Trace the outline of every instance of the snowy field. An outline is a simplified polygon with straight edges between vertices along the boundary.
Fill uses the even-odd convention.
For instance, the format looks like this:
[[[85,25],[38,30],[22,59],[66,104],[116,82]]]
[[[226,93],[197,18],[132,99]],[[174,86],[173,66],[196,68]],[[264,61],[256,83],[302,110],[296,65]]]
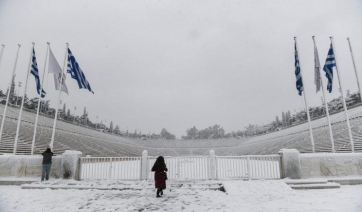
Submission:
[[[255,181],[202,181],[201,184],[214,184],[216,183],[223,184],[227,192],[216,190],[203,189],[197,184],[201,181],[190,181],[188,186],[172,186],[172,183],[178,183],[170,181],[162,198],[156,198],[154,189],[151,182],[132,181],[122,182],[113,181],[89,182],[79,182],[84,186],[94,186],[101,185],[115,186],[118,182],[133,188],[132,190],[98,190],[94,189],[86,190],[67,190],[35,189],[27,190],[23,189],[19,186],[0,186],[0,212],[37,212],[48,211],[57,212],[70,211],[74,212],[79,211],[120,211],[124,212],[129,211],[140,211],[144,212],[149,211],[193,211],[197,212],[208,211],[221,211],[230,212],[251,211],[255,212],[262,211],[291,211],[295,212],[316,211],[354,212],[362,211],[362,185],[347,186],[343,186],[339,189],[305,190],[293,190],[281,180],[257,180]]]

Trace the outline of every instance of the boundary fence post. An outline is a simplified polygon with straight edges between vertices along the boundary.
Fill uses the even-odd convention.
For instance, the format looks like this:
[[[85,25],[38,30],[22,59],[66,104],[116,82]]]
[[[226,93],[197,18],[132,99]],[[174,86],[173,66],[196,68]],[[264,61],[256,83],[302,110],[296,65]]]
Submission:
[[[112,157],[110,157],[109,171],[109,175],[108,178],[111,179],[112,171]]]
[[[247,165],[248,175],[248,179],[251,180],[252,179],[251,176],[251,165],[250,156],[247,156]]]
[[[145,150],[142,152],[141,165],[141,174],[140,179],[143,180],[147,180],[148,176],[148,152],[149,151]]]
[[[210,160],[209,175],[209,179],[213,180],[217,179],[216,172],[217,172],[216,165],[216,157],[215,152],[214,150],[210,150],[209,154]]]

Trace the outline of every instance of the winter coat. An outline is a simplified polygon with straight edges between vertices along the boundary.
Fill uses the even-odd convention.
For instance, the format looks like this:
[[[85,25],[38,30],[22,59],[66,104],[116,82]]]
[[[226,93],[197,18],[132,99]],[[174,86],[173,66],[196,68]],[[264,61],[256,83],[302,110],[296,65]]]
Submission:
[[[46,152],[46,151],[42,153],[43,157],[42,165],[43,164],[50,164],[52,163],[52,159],[53,153],[51,152]]]
[[[163,167],[155,166],[155,164],[152,168],[152,172],[153,170],[155,173],[154,177],[155,181],[155,188],[166,189],[166,181],[163,174],[164,171],[168,171],[168,170],[166,166],[166,165]]]

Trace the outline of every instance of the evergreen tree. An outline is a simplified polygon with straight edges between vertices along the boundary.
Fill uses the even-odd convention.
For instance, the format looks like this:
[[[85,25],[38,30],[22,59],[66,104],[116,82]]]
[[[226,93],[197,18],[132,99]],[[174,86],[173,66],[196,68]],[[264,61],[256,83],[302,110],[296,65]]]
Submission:
[[[113,122],[111,120],[110,127],[111,128],[109,128],[111,133],[113,133]]]
[[[120,134],[120,130],[118,125],[117,125],[114,130],[115,135],[116,134]]]
[[[191,139],[196,139],[199,135],[198,136],[199,132],[195,126],[194,127],[187,130],[186,133],[187,131],[187,136],[184,138]]]
[[[62,114],[64,118],[66,115],[66,104],[64,102],[63,107],[63,109]]]
[[[11,85],[10,90],[9,102],[11,103],[15,101],[15,74],[14,77],[13,77]],[[6,94],[5,93],[6,97],[9,91],[9,88],[8,87]]]
[[[286,118],[287,124],[287,126],[290,126],[291,124],[291,114],[289,110],[288,109]]]
[[[171,140],[175,140],[176,138],[176,136],[170,133],[169,133],[164,127],[161,131],[160,135],[162,139]]]
[[[277,115],[276,117],[276,121],[275,119],[277,127],[281,126],[280,125],[279,117]]]

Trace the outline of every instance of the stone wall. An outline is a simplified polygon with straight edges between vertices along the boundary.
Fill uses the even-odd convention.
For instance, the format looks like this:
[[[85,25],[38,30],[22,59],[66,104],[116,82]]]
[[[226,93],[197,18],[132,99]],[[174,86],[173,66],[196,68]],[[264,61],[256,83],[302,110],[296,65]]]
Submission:
[[[301,177],[301,172],[300,155],[299,151],[295,149],[281,149],[278,153],[281,157],[281,165],[280,169],[281,173],[281,178],[300,179]]]
[[[82,152],[78,151],[71,150],[67,150],[62,154],[61,163],[61,173],[63,174],[62,178],[67,179],[71,178],[72,179],[79,180],[80,178],[79,173],[80,175],[79,169],[80,171],[80,165],[79,160],[80,162],[80,157],[82,156]]]
[[[38,155],[28,156],[30,155],[0,155],[0,177],[16,177],[20,178],[29,177],[37,177],[41,178],[42,166],[42,156]],[[62,156],[54,156],[52,159],[52,165],[50,175],[50,177],[55,178],[61,178],[61,166]]]
[[[336,177],[351,176],[362,175],[362,153],[309,153],[307,154],[300,154],[301,174],[301,178],[332,177]]]

